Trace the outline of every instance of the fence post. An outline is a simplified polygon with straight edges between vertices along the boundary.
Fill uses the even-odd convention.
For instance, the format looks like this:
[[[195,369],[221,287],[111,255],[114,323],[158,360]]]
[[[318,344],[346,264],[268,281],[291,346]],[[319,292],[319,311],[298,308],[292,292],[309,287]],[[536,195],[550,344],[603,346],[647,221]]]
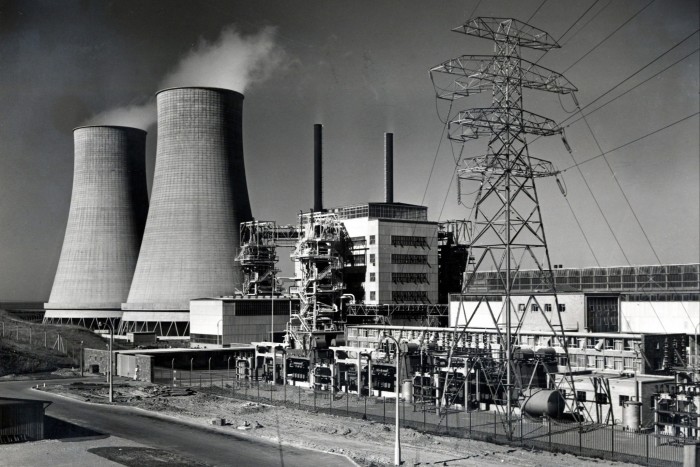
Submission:
[[[329,393],[329,407],[330,415],[332,415],[332,406],[333,394],[332,389]]]
[[[260,391],[259,380],[260,379],[256,380],[257,390],[257,396],[259,400],[260,397]]]
[[[366,421],[367,417],[367,399],[365,396],[364,401],[364,418]]]
[[[298,402],[299,408],[301,411],[301,388],[299,385],[298,390]]]
[[[45,330],[44,335],[44,346],[46,349],[47,345],[47,333]],[[4,327],[3,329],[3,338],[4,336]]]
[[[286,383],[286,378],[285,376],[283,385],[284,399],[284,403],[286,407],[286,388],[287,384]]]
[[[646,459],[646,463],[648,466],[649,462],[649,435],[650,434],[646,433],[645,438],[645,443]]]
[[[471,410],[467,413],[469,413],[469,432],[471,438],[472,424],[472,412]],[[425,411],[424,413],[424,420],[425,418]]]
[[[425,401],[423,401],[423,425],[424,432],[426,429],[426,416]]]
[[[386,423],[386,399],[384,395],[383,398],[383,423]]]
[[[614,448],[614,424],[613,427],[611,429],[611,452],[614,456],[615,449]]]
[[[523,445],[523,439],[524,441],[523,432],[523,415],[521,410],[520,421],[520,431],[521,445]]]
[[[316,412],[316,392],[314,387],[313,392],[314,398],[313,396],[314,404],[314,412]]]
[[[582,452],[582,435],[583,431],[581,423],[579,423],[579,429],[578,427],[579,437],[579,453],[581,456]]]
[[[497,433],[497,411],[494,411],[494,435],[498,434]]]

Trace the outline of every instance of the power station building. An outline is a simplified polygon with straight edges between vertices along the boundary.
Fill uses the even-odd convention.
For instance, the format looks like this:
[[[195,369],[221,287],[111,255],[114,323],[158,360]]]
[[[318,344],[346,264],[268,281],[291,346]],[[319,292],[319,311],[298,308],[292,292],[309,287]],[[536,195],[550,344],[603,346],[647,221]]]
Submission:
[[[115,325],[121,317],[121,305],[128,295],[141,244],[148,208],[145,167],[145,150],[146,132],[140,129],[112,126],[88,126],[74,129],[74,175],[69,216],[60,258],[44,319],[45,323],[81,325],[93,329],[99,321],[111,321]]]
[[[189,306],[191,298],[229,296],[234,294],[242,279],[239,265],[235,261],[239,237],[239,224],[252,218],[245,173],[242,137],[242,115],[243,95],[234,91],[212,88],[173,88],[157,93],[158,119],[158,135],[156,161],[150,207],[142,245],[128,297],[122,304],[123,315],[119,333],[157,330],[161,335],[184,336],[189,334]]]

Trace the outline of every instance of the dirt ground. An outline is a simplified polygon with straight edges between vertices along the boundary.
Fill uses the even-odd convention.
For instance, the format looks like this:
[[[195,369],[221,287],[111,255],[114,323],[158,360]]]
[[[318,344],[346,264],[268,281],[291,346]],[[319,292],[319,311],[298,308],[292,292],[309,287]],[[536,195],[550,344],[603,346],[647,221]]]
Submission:
[[[115,387],[115,403],[136,407],[198,424],[211,426],[214,419],[225,420],[224,425],[218,429],[266,439],[274,442],[344,454],[363,466],[392,466],[395,434],[393,427],[370,421],[303,411],[286,407],[280,407],[239,400],[201,392],[177,389],[172,394],[168,387],[130,381],[117,383]],[[424,434],[404,427],[401,431],[402,458],[406,465],[420,466],[425,465],[472,466],[497,465],[557,467],[565,465],[571,467],[590,465],[630,465],[568,455],[503,446],[477,441]],[[107,403],[107,388],[104,382],[66,385],[48,385],[42,389],[95,403]]]

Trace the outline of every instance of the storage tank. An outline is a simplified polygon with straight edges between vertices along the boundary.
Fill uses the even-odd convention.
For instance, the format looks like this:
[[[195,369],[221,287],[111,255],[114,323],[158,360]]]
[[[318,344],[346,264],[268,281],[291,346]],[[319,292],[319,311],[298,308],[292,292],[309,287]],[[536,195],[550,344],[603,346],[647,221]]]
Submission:
[[[561,393],[557,390],[543,390],[535,393],[525,400],[522,407],[522,410],[529,415],[535,417],[539,417],[544,414],[552,418],[561,418],[565,408],[565,401]]]
[[[637,432],[640,428],[640,412],[642,404],[641,402],[627,400],[624,404],[623,409],[623,425],[626,430]]]
[[[47,312],[44,321],[70,323],[79,318],[112,319],[117,320],[121,314],[121,304],[127,298],[138,256],[148,209],[148,200],[145,170],[145,152],[146,132],[140,129],[115,126],[87,126],[74,129],[74,174],[69,216],[59,262],[49,300],[45,305]],[[94,328],[94,319],[80,323]]]
[[[189,310],[189,299],[233,295],[241,282],[241,271],[235,260],[239,237],[239,224],[252,218],[245,173],[242,137],[242,107],[244,96],[236,91],[213,88],[189,87],[162,90],[157,95],[158,119],[157,152],[150,208],[146,224],[143,242],[127,302],[122,306],[124,310],[138,311]],[[139,320],[138,315],[124,313],[124,320]]]

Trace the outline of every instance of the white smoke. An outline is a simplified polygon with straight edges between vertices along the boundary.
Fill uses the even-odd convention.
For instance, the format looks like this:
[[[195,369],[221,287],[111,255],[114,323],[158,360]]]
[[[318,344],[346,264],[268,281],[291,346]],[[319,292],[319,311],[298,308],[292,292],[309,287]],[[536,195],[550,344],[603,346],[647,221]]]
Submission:
[[[278,68],[284,57],[284,52],[275,44],[275,28],[267,27],[252,35],[242,35],[232,25],[222,30],[218,39],[211,43],[201,38],[195,49],[188,53],[160,83],[159,88],[184,87],[217,87],[243,92],[251,85],[260,83],[269,77],[274,70]],[[111,125],[130,126],[145,129],[156,123],[156,102],[152,99],[143,104],[127,106],[106,111],[91,117],[85,125]]]
[[[253,82],[264,81],[272,72],[281,60],[282,54],[275,45],[275,29],[267,26],[255,35],[243,36],[234,27],[228,27],[222,31],[217,41],[211,44],[201,39],[197,47],[181,60],[174,70],[162,82],[162,88],[185,86],[200,86],[224,88],[242,92]]]

